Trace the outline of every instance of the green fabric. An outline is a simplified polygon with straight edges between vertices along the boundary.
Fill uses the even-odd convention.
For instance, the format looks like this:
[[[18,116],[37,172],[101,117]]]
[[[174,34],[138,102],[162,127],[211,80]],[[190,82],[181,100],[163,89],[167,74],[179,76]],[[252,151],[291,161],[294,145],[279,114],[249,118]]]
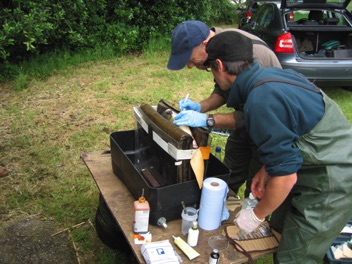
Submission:
[[[277,253],[275,255],[275,263],[320,263],[326,253],[336,237],[352,216],[352,150],[351,146],[352,140],[352,127],[335,102],[329,98],[322,92],[324,97],[325,111],[323,118],[311,131],[298,139],[296,144],[301,150],[304,161],[302,168],[297,173],[298,179],[288,198],[272,215],[270,222],[273,227],[283,234]]]

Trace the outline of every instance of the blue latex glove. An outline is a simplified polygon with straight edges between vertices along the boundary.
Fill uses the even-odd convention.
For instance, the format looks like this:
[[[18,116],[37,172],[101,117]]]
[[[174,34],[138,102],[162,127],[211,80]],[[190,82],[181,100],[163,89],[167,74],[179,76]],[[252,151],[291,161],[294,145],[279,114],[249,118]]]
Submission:
[[[205,113],[201,113],[191,110],[184,110],[186,111],[182,111],[175,116],[174,119],[174,124],[178,126],[182,126],[199,127],[205,127],[206,125],[206,115]]]
[[[178,103],[181,110],[193,110],[197,112],[200,112],[201,110],[201,105],[198,103],[192,101],[192,100],[184,98],[185,99],[181,99]]]
[[[234,221],[238,226],[239,228],[247,233],[250,233],[257,229],[259,226],[264,220],[260,220],[256,217],[254,213],[253,208],[249,209],[243,209],[238,213],[237,217]]]

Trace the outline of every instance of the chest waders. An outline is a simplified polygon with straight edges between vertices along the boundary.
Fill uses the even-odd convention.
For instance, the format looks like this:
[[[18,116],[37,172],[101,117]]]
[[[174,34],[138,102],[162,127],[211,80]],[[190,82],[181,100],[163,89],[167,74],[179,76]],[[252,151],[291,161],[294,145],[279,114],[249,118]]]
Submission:
[[[300,264],[321,263],[324,256],[335,239],[352,216],[352,127],[335,102],[321,91],[325,105],[325,111],[322,119],[310,132],[301,136],[294,144],[300,149],[303,160],[303,165],[297,173],[298,179],[286,201],[271,215],[270,224],[282,234],[280,244],[274,259],[275,263],[295,263]],[[303,86],[295,83],[295,85]]]

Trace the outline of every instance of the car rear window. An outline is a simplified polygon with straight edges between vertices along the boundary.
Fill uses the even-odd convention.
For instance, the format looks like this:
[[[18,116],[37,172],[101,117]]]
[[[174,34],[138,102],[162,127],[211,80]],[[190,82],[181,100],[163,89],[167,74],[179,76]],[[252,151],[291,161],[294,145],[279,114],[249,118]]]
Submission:
[[[333,25],[350,26],[349,24],[341,13],[331,11],[321,10],[294,10],[296,11],[291,11],[291,12],[286,14],[286,21],[290,23],[292,25],[293,23],[299,25],[308,25],[310,24],[306,22],[311,22],[309,23],[315,22],[319,25]],[[293,20],[289,21],[289,14],[291,13],[291,17],[293,17]]]

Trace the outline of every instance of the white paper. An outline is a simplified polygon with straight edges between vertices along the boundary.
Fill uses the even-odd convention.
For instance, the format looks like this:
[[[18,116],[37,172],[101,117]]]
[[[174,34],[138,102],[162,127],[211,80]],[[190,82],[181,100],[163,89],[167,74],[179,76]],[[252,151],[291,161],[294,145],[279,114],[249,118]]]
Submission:
[[[351,225],[347,225],[342,229],[341,233],[352,234],[352,226]]]
[[[141,248],[141,252],[147,264],[176,264],[180,263],[176,255],[172,246],[169,241],[170,240],[162,240],[164,241],[159,241],[143,244]]]

